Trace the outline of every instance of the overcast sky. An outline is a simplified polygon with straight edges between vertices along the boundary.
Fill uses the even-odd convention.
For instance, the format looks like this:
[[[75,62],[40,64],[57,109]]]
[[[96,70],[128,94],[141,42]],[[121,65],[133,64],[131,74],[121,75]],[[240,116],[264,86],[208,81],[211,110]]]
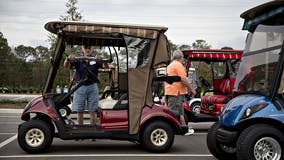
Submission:
[[[269,0],[79,0],[77,6],[85,20],[96,22],[107,22],[130,23],[138,24],[159,25],[165,26],[169,28],[166,34],[171,41],[176,44],[186,44],[190,45],[197,39],[202,39],[207,41],[212,47],[217,49],[225,46],[229,46],[235,49],[243,49],[247,31],[241,31],[243,21],[239,15],[246,10],[250,8],[268,1]],[[66,8],[65,5],[68,0],[0,0],[0,30],[8,40],[9,45],[13,47],[21,44],[35,47],[39,45],[49,46],[47,39],[47,32],[43,27],[46,22],[50,21],[59,20],[60,15],[65,15]]]

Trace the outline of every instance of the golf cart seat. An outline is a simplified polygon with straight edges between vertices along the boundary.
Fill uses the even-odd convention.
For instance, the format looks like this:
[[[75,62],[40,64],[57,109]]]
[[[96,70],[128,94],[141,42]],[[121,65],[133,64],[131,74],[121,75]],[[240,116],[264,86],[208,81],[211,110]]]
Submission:
[[[216,110],[216,107],[220,107],[224,106],[230,99],[231,97],[232,87],[231,89],[230,84],[232,80],[228,79],[223,79],[220,84],[220,86],[218,94],[210,95],[206,96],[202,96],[201,99],[201,103],[202,107],[214,109]]]
[[[107,109],[120,110],[127,109],[128,107],[128,105],[127,94],[125,93],[121,95],[121,97],[117,100],[114,99],[110,96],[109,96],[106,98],[99,101],[99,108],[102,109]]]
[[[114,100],[111,96],[108,96],[108,97],[99,101],[99,108],[104,109],[113,109],[115,104],[116,104],[118,100]]]
[[[117,102],[113,108],[115,110],[119,110],[128,109],[128,97],[127,93],[123,93],[125,94],[122,94]]]

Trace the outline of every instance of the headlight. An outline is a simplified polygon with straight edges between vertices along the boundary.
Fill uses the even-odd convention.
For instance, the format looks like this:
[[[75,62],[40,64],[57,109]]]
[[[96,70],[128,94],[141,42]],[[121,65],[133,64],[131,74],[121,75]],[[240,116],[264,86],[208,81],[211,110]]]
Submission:
[[[157,77],[166,76],[167,74],[167,68],[166,67],[163,67],[156,69],[156,75]]]
[[[245,112],[246,117],[249,117],[250,116],[252,112],[250,111],[252,111],[251,108],[247,108]]]
[[[242,117],[242,120],[244,118],[248,118],[249,117],[253,114],[259,111],[260,110],[261,110],[267,106],[269,104],[266,103],[262,103],[248,108],[247,108],[244,113]]]

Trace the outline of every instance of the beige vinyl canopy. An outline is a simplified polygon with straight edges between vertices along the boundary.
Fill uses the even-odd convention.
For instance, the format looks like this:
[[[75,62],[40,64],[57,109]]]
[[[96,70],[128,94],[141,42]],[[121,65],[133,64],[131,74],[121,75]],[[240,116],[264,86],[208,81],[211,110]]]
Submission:
[[[65,32],[73,33],[77,33],[94,34],[92,33],[98,34],[115,33],[119,33],[137,37],[147,38],[152,39],[156,39],[159,32],[164,33],[167,29],[166,27],[158,26],[137,25],[125,24],[104,23],[97,23],[77,22],[68,22],[54,21],[52,22],[48,22],[45,26],[46,30],[56,34],[61,30]]]
[[[125,47],[128,47],[126,43],[125,42],[125,38],[130,37],[138,38],[147,40],[149,47],[147,50],[147,61],[141,66],[132,68],[128,68],[128,99],[129,107],[128,111],[129,119],[129,134],[137,134],[139,129],[140,120],[142,112],[144,106],[153,106],[152,87],[152,82],[155,75],[155,68],[161,64],[166,65],[170,62],[170,56],[168,47],[168,43],[165,33],[167,29],[166,27],[158,26],[136,25],[124,24],[102,23],[71,22],[52,21],[54,22],[48,22],[45,26],[46,30],[52,33],[58,34],[63,33],[62,35],[68,35],[66,36],[61,36],[64,41],[70,44],[74,42],[76,44],[80,44],[79,39],[76,43],[76,37],[85,38],[92,37],[92,44],[99,45],[103,46],[102,43],[107,44],[111,46],[117,46],[126,45]],[[115,39],[113,34],[121,34],[123,38]],[[47,82],[53,83],[53,76],[49,76]],[[52,85],[48,84],[44,91],[48,91]],[[64,54],[60,52],[60,47],[57,47],[59,54]],[[51,75],[55,72],[51,70],[50,74]],[[68,38],[72,39],[69,42]],[[61,57],[60,55],[55,57]]]

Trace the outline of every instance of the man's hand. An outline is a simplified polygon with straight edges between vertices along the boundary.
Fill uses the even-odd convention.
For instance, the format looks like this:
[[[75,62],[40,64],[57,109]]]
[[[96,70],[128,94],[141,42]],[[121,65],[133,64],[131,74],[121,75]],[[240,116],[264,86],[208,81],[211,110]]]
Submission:
[[[196,95],[196,91],[195,90],[189,82],[187,78],[188,77],[181,77],[181,82],[189,89],[192,94],[192,95]]]
[[[95,59],[99,61],[100,60],[102,60],[102,57],[100,55],[96,55],[95,58]]]
[[[65,59],[64,64],[65,69],[66,68],[70,68],[70,62],[68,61],[71,61],[75,59],[75,54],[71,54]]]
[[[193,96],[195,96],[197,94],[196,90],[192,87],[190,87],[190,90]]]
[[[74,60],[75,58],[75,54],[70,54],[67,59],[70,60]]]

